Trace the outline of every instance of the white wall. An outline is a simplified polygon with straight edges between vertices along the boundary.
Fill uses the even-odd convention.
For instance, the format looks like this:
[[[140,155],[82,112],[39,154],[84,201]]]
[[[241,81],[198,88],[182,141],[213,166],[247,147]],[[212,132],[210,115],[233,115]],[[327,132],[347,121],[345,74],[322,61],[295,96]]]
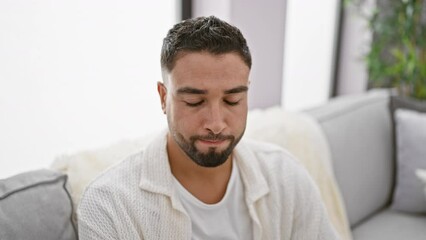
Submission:
[[[225,21],[229,22],[231,17],[231,11],[230,0],[216,0],[212,1],[200,0],[192,0],[192,13],[193,17],[206,16],[214,15],[215,16]]]
[[[118,0],[75,0],[71,1],[59,0],[33,1],[16,0],[12,1],[0,1],[0,179],[20,172],[49,166],[57,155],[104,146],[127,138],[137,138],[166,126],[165,118],[162,113],[156,91],[156,82],[161,80],[159,57],[163,37],[177,19],[175,0],[158,1]]]

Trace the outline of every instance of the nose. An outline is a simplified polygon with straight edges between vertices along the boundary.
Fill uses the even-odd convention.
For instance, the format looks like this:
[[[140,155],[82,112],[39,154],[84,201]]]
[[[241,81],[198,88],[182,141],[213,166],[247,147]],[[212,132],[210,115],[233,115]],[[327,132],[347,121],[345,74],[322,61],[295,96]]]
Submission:
[[[218,134],[220,133],[226,128],[225,115],[222,108],[221,108],[220,104],[211,104],[207,110],[208,112],[206,115],[204,126],[205,129],[214,134]]]

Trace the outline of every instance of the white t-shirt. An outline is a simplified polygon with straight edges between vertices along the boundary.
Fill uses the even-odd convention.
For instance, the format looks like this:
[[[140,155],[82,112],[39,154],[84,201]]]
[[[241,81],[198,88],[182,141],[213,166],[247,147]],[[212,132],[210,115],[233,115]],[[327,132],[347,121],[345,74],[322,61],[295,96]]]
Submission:
[[[221,201],[215,204],[205,204],[190,193],[180,184],[178,180],[174,178],[182,204],[185,209],[191,218],[192,228],[192,239],[195,240],[222,239],[245,239],[249,240],[253,238],[252,224],[248,209],[245,202],[244,189],[236,161],[233,161],[233,165],[230,180],[229,180],[225,195]]]

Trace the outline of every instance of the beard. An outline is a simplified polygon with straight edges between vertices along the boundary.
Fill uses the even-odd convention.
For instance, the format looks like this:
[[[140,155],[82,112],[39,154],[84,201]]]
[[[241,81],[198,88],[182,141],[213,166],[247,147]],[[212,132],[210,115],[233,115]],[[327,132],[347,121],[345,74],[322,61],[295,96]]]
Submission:
[[[198,165],[204,167],[216,167],[222,165],[228,158],[232,152],[235,147],[241,139],[244,133],[244,129],[240,135],[236,137],[232,135],[211,134],[204,136],[199,135],[191,136],[187,141],[183,135],[175,131],[172,134],[175,141],[190,159]],[[206,154],[198,150],[195,144],[197,140],[218,141],[228,141],[230,142],[227,148],[220,152],[216,152],[216,147],[210,147]]]

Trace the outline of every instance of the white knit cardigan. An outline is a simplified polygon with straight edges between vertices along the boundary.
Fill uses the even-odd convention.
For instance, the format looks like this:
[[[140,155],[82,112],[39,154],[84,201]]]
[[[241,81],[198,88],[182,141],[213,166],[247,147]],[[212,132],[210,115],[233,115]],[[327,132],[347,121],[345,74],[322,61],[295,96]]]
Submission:
[[[191,220],[180,202],[178,194],[174,186],[166,150],[166,136],[163,134],[155,140],[142,152],[132,156],[111,168],[102,174],[86,188],[78,209],[79,234],[80,240],[93,239],[121,239],[125,240],[140,239],[191,239]],[[278,147],[264,143],[249,141],[241,141],[234,150],[245,189],[245,203],[240,204],[247,204],[253,225],[253,233],[254,239],[330,240],[337,239],[336,234],[327,217],[316,186],[303,167],[296,162],[290,154]]]

